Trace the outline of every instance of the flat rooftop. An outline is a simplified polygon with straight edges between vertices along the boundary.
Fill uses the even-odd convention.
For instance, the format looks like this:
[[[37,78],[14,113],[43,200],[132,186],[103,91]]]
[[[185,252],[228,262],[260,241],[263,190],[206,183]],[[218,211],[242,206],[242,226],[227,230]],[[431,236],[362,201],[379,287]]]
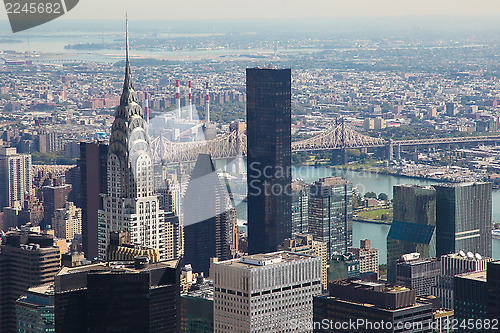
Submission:
[[[218,264],[230,266],[247,269],[252,269],[260,267],[274,265],[282,263],[309,259],[314,258],[314,256],[292,252],[284,251],[272,252],[274,253],[260,254],[248,255],[241,258],[219,262],[215,263]]]
[[[487,282],[487,272],[485,269],[484,271],[480,271],[467,273],[456,275],[459,277],[465,279],[474,280],[478,281]]]
[[[394,185],[394,187],[407,188],[414,188],[421,189],[434,190],[434,188],[433,186],[425,185],[407,184],[397,184],[399,185]]]
[[[403,260],[399,260],[398,259],[397,264],[402,264],[406,265],[411,266],[419,265],[433,262],[437,262],[439,260],[436,258],[420,258],[418,259],[405,261]]]
[[[433,185],[431,186],[436,187],[446,187],[453,188],[470,186],[477,185],[482,185],[490,183],[488,182],[463,182],[459,183],[441,183]]]
[[[29,292],[32,292],[40,294],[50,295],[54,295],[55,291],[54,287],[54,283],[49,283],[45,284],[33,287],[28,289]]]
[[[322,296],[318,296],[322,298],[330,299],[347,304],[355,305],[366,308],[376,308],[389,312],[395,312],[408,309],[419,307],[426,304],[417,302],[395,309],[388,309],[381,307],[379,307],[373,304],[369,303],[363,303],[350,300],[346,300],[338,297],[328,295],[324,295]]]
[[[135,273],[153,270],[161,268],[176,268],[178,260],[171,260],[169,261],[164,261],[156,263],[151,263],[147,264],[144,268],[135,268],[134,263],[130,261],[122,262],[116,262],[100,263],[94,264],[75,267],[72,268],[64,267],[59,271],[58,276],[65,275],[87,272],[100,272],[105,273],[120,272]]]
[[[392,293],[390,294],[403,293],[407,292],[411,289],[404,286],[399,286],[390,284],[386,282],[377,281],[369,281],[358,279],[360,280],[348,279],[342,279],[344,280],[339,280],[332,282],[332,285],[337,285],[341,286],[354,288],[359,289],[371,290],[380,292],[385,293]]]

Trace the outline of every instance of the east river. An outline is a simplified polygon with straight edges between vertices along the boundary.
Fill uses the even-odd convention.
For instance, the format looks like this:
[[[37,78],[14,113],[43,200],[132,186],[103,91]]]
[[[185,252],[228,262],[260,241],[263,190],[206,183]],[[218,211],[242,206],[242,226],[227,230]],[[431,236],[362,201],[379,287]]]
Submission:
[[[385,193],[392,199],[392,189],[394,185],[403,184],[431,185],[437,182],[425,180],[363,172],[348,171],[324,167],[318,167],[306,166],[304,167],[293,167],[293,178],[300,178],[309,183],[313,182],[323,177],[336,176],[341,176],[351,182],[356,186],[361,193],[374,192],[378,194],[382,192]],[[379,249],[379,264],[386,263],[386,238],[390,225],[354,222],[353,227],[353,246],[359,246],[360,239],[367,238],[371,240],[372,247]],[[494,190],[492,196],[492,218],[494,222],[500,222],[500,190]],[[493,258],[500,261],[500,239],[493,239]],[[246,212],[242,212],[246,209],[245,203],[238,205],[238,214],[240,219],[246,219]]]

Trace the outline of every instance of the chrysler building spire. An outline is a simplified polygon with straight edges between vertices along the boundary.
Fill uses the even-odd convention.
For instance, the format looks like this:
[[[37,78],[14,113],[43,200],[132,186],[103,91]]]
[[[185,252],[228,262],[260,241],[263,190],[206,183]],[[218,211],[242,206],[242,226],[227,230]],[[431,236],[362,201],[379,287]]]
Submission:
[[[131,70],[129,56],[129,43],[128,20],[128,16],[126,19],[126,57],[125,72],[125,76],[122,95],[121,96],[121,105],[126,105],[132,102],[137,102],[137,96],[134,89],[131,73]]]

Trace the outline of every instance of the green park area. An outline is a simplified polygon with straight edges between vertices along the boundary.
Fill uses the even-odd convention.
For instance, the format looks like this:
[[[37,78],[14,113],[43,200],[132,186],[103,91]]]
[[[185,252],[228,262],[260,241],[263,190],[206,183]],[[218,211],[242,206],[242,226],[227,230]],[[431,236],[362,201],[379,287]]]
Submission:
[[[377,209],[366,211],[360,211],[355,214],[357,214],[359,218],[367,220],[375,220],[387,222],[392,222],[393,218],[393,212],[392,208],[379,208],[381,209]]]

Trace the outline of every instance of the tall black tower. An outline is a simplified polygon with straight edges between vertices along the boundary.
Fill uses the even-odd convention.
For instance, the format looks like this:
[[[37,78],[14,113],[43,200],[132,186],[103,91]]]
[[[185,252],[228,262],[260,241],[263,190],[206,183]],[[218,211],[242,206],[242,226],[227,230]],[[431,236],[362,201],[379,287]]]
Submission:
[[[101,141],[95,141],[93,142],[84,142],[80,143],[80,157],[79,162],[81,177],[82,211],[82,238],[83,248],[86,258],[91,259],[98,256],[98,210],[103,208],[100,193],[107,193],[107,165],[108,145]]]
[[[291,236],[291,69],[265,69],[253,68],[246,71],[247,107],[248,167],[247,175],[248,189],[248,250],[249,254],[273,252],[277,250],[278,245]]]
[[[460,251],[478,253],[483,256],[488,257],[492,257],[492,236],[491,232],[492,226],[492,184],[487,182],[478,182],[474,183],[457,183],[432,185],[436,190],[436,251],[438,257],[450,253],[456,253]]]
[[[232,259],[231,253],[233,234],[232,226],[235,213],[231,205],[227,189],[218,177],[215,167],[209,154],[200,154],[194,168],[183,200],[184,220],[184,262],[192,265],[193,271],[198,273],[202,272],[208,276],[211,258],[217,258],[222,261]]]

